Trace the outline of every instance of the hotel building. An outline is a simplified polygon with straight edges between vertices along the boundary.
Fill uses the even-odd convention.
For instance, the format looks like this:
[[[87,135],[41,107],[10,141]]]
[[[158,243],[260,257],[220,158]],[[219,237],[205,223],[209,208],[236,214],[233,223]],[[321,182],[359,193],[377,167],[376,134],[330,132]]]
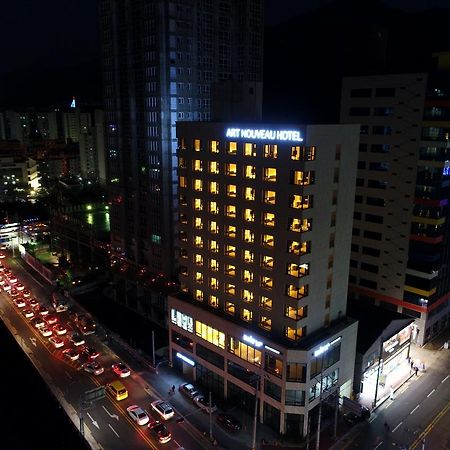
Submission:
[[[408,315],[416,320],[412,328],[412,342],[422,345],[447,327],[450,315],[449,222],[450,150],[449,146],[450,120],[450,86],[448,80],[449,54],[437,54],[438,68],[427,73],[395,74],[344,78],[342,91],[341,123],[360,123],[360,139],[349,287],[350,296],[359,301],[363,301]]]
[[[211,390],[215,398],[235,404],[253,414],[256,396],[260,420],[285,435],[303,436],[307,433],[309,419],[313,427],[317,421],[319,404],[334,394],[351,395],[358,322],[345,317],[359,130],[359,125],[315,125],[288,127],[278,125],[177,122],[178,149],[180,274],[181,292],[168,298],[171,364],[189,379]]]

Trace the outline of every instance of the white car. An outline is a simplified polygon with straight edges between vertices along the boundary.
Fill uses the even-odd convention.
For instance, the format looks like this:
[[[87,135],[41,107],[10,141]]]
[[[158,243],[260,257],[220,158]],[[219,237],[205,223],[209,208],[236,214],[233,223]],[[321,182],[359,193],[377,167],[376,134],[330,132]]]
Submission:
[[[58,335],[63,335],[67,333],[67,330],[65,326],[61,324],[55,324],[53,327],[53,331]]]
[[[33,318],[34,316],[34,311],[30,308],[26,308],[22,310],[22,314],[23,314],[25,318]]]
[[[86,372],[91,373],[95,375],[99,375],[103,373],[104,372],[104,368],[96,361],[95,360],[84,364],[83,363],[83,368]]]
[[[26,288],[25,287],[22,283],[18,283],[17,285],[16,283],[15,289],[16,287],[17,291],[22,291]]]
[[[144,409],[137,405],[132,405],[128,407],[127,406],[127,411],[131,418],[139,425],[144,425],[148,423],[149,421],[149,416],[148,414]]]
[[[40,328],[45,327],[45,321],[40,317],[35,317],[31,319],[31,321],[32,325],[36,328]]]
[[[200,396],[196,396],[193,400],[194,404],[198,407],[204,412],[208,413],[209,414],[210,412],[213,413],[217,411],[217,406],[212,400],[211,403],[211,408],[209,405],[209,396],[199,395]]]
[[[9,284],[5,283],[2,287],[5,292],[6,290],[6,292],[11,290],[11,286]]]
[[[52,334],[52,330],[45,326],[39,328],[39,332],[40,332],[42,336],[47,337],[51,336]]]
[[[79,354],[75,349],[71,348],[67,348],[65,349],[64,349],[62,353],[63,353],[65,357],[66,357],[72,361],[79,359]]]
[[[64,340],[56,336],[51,336],[49,337],[49,341],[55,348],[59,348],[64,346]]]
[[[26,305],[26,303],[24,299],[19,297],[13,300],[13,303],[19,308],[24,308]]]
[[[130,370],[123,362],[119,362],[114,364],[113,363],[112,368],[113,372],[120,377],[123,378],[130,376]]]
[[[174,416],[174,411],[172,407],[169,403],[162,400],[156,400],[152,402],[151,401],[151,406],[164,420],[168,420]]]

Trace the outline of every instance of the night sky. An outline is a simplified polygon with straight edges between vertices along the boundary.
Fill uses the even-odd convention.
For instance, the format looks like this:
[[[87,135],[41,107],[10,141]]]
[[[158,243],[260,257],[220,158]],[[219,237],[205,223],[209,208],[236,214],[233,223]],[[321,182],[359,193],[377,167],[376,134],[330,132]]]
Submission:
[[[97,0],[6,0],[2,5],[0,19],[0,37],[2,44],[2,64],[0,64],[0,106],[5,103],[6,98],[10,104],[16,98],[19,103],[32,105],[36,102],[45,103],[46,97],[53,101],[55,97],[50,90],[51,85],[62,99],[66,94],[68,99],[73,95],[92,97],[101,82],[99,73],[99,45],[97,15]],[[268,25],[274,25],[297,15],[331,3],[335,0],[266,0],[266,17]],[[385,3],[410,11],[440,7],[450,8],[450,0],[385,0]],[[371,0],[338,0],[348,2],[367,2]],[[45,80],[53,78],[49,87]],[[96,96],[101,101],[100,93]]]

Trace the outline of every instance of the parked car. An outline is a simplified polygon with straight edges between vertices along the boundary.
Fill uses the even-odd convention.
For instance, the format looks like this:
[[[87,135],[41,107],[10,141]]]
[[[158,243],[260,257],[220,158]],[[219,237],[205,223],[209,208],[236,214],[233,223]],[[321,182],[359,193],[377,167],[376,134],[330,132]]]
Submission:
[[[229,414],[225,413],[220,413],[217,417],[217,422],[226,429],[230,431],[237,431],[241,430],[242,426],[239,420],[233,416]]]
[[[208,413],[209,414],[210,412],[213,413],[217,411],[217,406],[212,400],[211,402],[211,406],[210,408],[209,401],[209,396],[199,395],[200,396],[196,396],[193,400],[194,404],[198,407],[204,412]]]
[[[200,394],[193,384],[189,383],[182,383],[179,387],[178,389],[182,394],[191,399],[193,399]]]

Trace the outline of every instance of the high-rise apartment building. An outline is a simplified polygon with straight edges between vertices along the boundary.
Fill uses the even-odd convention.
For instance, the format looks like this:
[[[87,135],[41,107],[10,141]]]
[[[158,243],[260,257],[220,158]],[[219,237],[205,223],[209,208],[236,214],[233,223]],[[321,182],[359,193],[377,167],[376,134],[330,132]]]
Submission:
[[[253,115],[261,110],[261,94],[263,46],[263,0],[224,0],[219,2],[200,0],[101,0],[100,5],[100,16],[102,43],[106,141],[106,153],[109,166],[108,175],[111,197],[111,244],[130,260],[148,267],[151,271],[169,276],[173,275],[176,258],[174,228],[177,212],[176,139],[175,122],[181,120],[209,121],[215,108],[221,114],[236,111],[227,103],[238,100],[244,108],[236,110]]]
[[[449,263],[449,219],[450,149],[448,144],[450,129],[450,85],[440,70],[426,73],[395,74],[344,78],[342,92],[341,123],[361,123],[349,288],[351,297],[359,301],[365,301],[415,317],[412,340],[421,345],[447,326],[449,317],[450,280]]]
[[[181,293],[169,297],[170,359],[174,367],[212,392],[214,396],[238,405],[253,414],[256,396],[261,420],[281,433],[298,437],[307,434],[309,419],[313,427],[317,422],[320,401],[333,394],[351,395],[358,323],[345,317],[359,131],[358,125],[316,125],[288,127],[271,124],[206,123],[178,122],[179,226]]]

